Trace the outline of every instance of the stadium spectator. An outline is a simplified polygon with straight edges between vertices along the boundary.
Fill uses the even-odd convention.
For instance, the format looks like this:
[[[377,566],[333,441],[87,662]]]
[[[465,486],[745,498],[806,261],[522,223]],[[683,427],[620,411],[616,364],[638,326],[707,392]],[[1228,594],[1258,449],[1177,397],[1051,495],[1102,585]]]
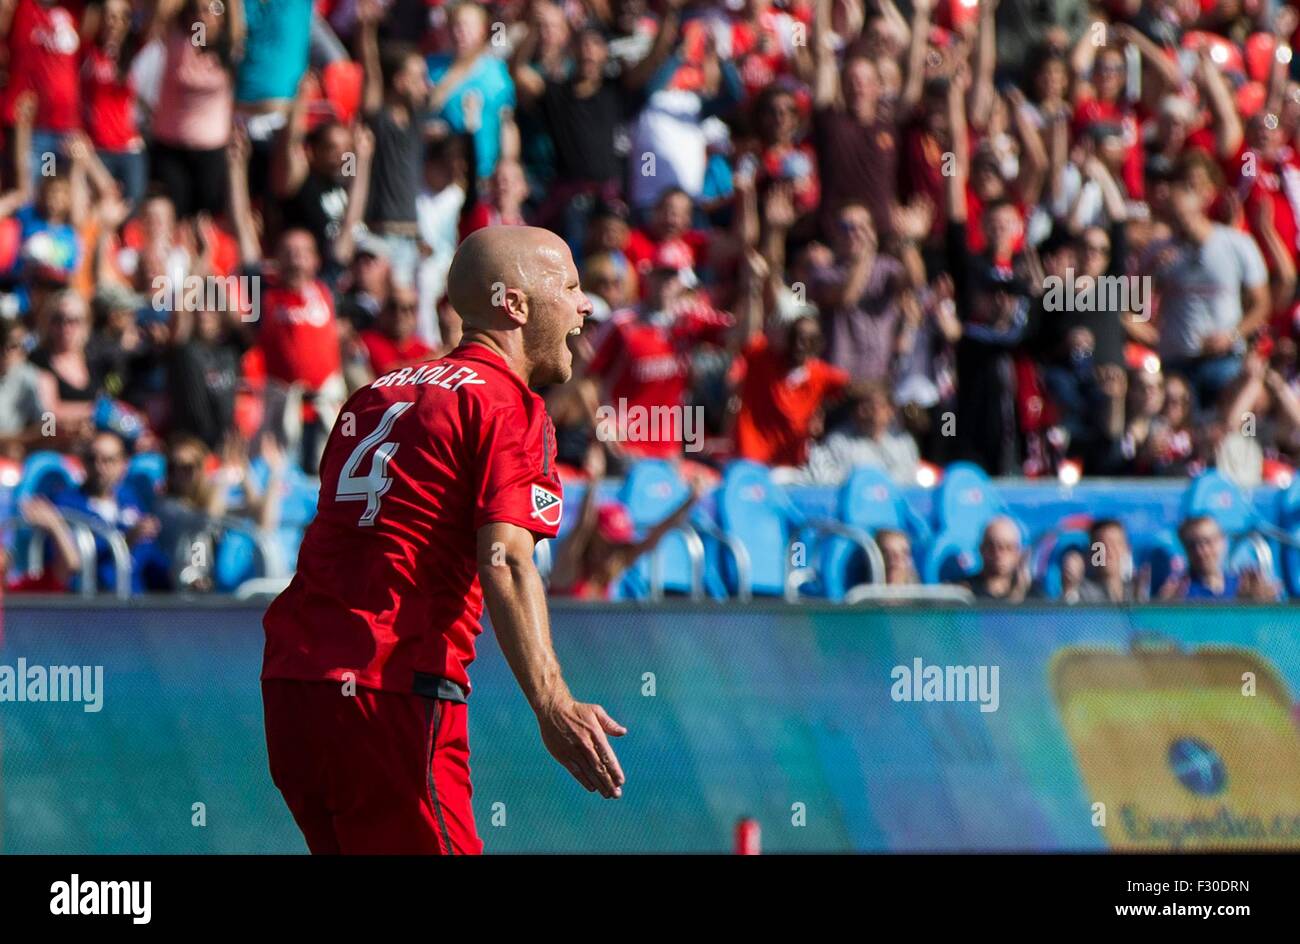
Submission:
[[[381,57],[377,28],[383,11],[377,0],[360,0],[357,7],[364,78],[362,110],[374,138],[374,153],[365,218],[367,225],[387,242],[391,262],[399,280],[413,281],[419,258],[416,199],[421,187],[424,140],[421,118],[429,102],[430,92],[425,65],[416,47],[400,42],[388,42]]]
[[[1152,247],[1149,266],[1160,294],[1160,355],[1166,367],[1188,377],[1199,409],[1212,408],[1220,392],[1240,371],[1246,341],[1266,323],[1270,308],[1266,268],[1259,249],[1249,235],[1210,220],[1204,197],[1194,188],[1192,164],[1184,161],[1173,183],[1169,208],[1173,239]]]
[[[339,329],[332,292],[318,279],[320,261],[311,234],[305,230],[288,230],[280,236],[274,268],[269,268],[256,290],[257,346],[264,359],[268,381],[267,426],[283,439],[290,431],[302,426],[303,465],[311,468],[346,394]],[[264,266],[249,201],[246,172],[247,139],[239,135],[229,152],[232,212],[239,237],[241,267],[262,279]],[[302,400],[302,419],[297,416],[299,395]]]
[[[0,48],[3,52],[6,79],[0,123],[9,131],[22,121],[20,102],[34,93],[33,131],[28,142],[30,150],[23,157],[33,187],[42,171],[42,155],[63,153],[66,135],[81,127],[78,74],[80,38],[77,21],[69,6],[50,0],[9,0],[0,9]],[[18,142],[6,134],[12,148]]]
[[[693,226],[694,206],[691,196],[682,188],[674,187],[663,191],[656,203],[647,226],[630,230],[626,243],[619,245],[602,245],[597,248],[616,249],[624,252],[640,276],[644,276],[654,265],[657,257],[666,251],[679,253],[685,257],[691,267],[699,266],[703,260],[709,235]],[[616,207],[609,210],[617,217]]]
[[[82,51],[83,59],[80,70],[82,123],[100,160],[117,183],[128,208],[133,209],[143,197],[148,182],[148,169],[144,138],[140,131],[137,115],[140,106],[131,67],[140,48],[142,37],[133,20],[132,4],[127,0],[105,0],[100,13],[98,30]]]
[[[461,136],[450,135],[431,142],[426,149],[423,186],[416,199],[416,214],[420,238],[430,251],[418,270],[419,302],[420,306],[417,332],[425,342],[436,346],[443,340],[436,311],[437,302],[445,292],[447,272],[459,240],[460,220],[473,189],[465,139]]]
[[[876,531],[874,538],[883,556],[885,571],[885,584],[891,586],[903,586],[921,583],[915,564],[911,542],[906,533],[895,529],[881,528]]]
[[[762,295],[769,273],[767,262],[753,249],[746,260],[741,290],[750,296],[745,305],[747,313],[741,324],[742,342],[732,379],[738,390],[740,406],[736,421],[736,452],[739,457],[771,465],[798,467],[807,462],[809,445],[817,432],[826,408],[843,395],[849,386],[848,374],[817,357],[824,343],[820,326],[814,317],[802,316],[764,328]]]
[[[412,366],[434,356],[435,351],[415,335],[418,302],[415,289],[398,286],[391,291],[374,328],[361,331],[359,337],[368,352],[371,374],[377,377],[404,366]]]
[[[1159,415],[1150,423],[1149,432],[1138,452],[1138,465],[1156,476],[1185,475],[1193,466],[1197,451],[1197,432],[1193,420],[1193,392],[1187,380],[1176,374],[1165,377],[1162,406]]]
[[[227,314],[205,305],[199,312],[176,312],[173,337],[168,352],[167,374],[171,408],[170,427],[174,435],[188,435],[212,451],[228,439],[234,430],[236,397],[240,381],[240,345]]]
[[[669,458],[681,455],[686,434],[684,410],[690,372],[689,351],[702,344],[724,345],[733,324],[733,317],[708,305],[694,289],[699,285],[688,254],[679,244],[662,247],[645,279],[646,297],[634,308],[614,314],[607,324],[586,372],[603,381],[603,405],[610,407],[612,427],[605,438],[617,442],[622,452],[638,456]],[[657,417],[683,417],[677,428],[664,430]]]
[[[559,549],[551,578],[551,591],[559,595],[585,599],[610,599],[622,577],[639,558],[653,550],[666,535],[685,521],[698,497],[694,488],[680,506],[638,539],[626,507],[615,501],[601,501],[598,495],[598,484],[604,473],[604,448],[596,443],[588,451],[584,469],[589,479],[577,521]]]
[[[580,245],[587,220],[583,208],[595,197],[616,196],[622,177],[618,133],[631,112],[638,93],[650,76],[646,68],[626,71],[619,80],[608,75],[609,49],[604,33],[595,27],[584,28],[575,39],[572,71],[552,61],[565,51],[556,41],[548,51],[543,41],[546,33],[559,34],[556,18],[563,24],[563,9],[558,4],[538,3],[539,29],[529,29],[514,52],[512,72],[523,115],[531,119],[553,150],[552,166],[541,170],[550,191],[538,212],[539,222],[558,231],[575,248]],[[539,69],[527,61],[535,43],[539,48]]]
[[[19,504],[19,515],[24,524],[47,535],[51,539],[40,573],[23,572],[17,575],[13,574],[13,557],[7,548],[0,547],[0,585],[11,592],[65,592],[81,569],[81,555],[71,530],[55,505],[43,496],[33,494]]]
[[[833,21],[831,0],[816,0],[812,22],[812,40],[815,73],[813,77],[813,140],[818,159],[818,176],[822,183],[821,226],[823,234],[832,234],[840,222],[842,209],[853,203],[868,210],[874,233],[888,235],[891,224],[891,212],[897,196],[898,163],[898,117],[883,99],[883,88],[877,61],[846,43],[847,53],[841,65],[836,63],[831,32]],[[918,16],[923,9],[928,17],[928,3],[917,4]]]
[[[308,230],[316,241],[318,255],[323,261],[323,276],[331,285],[351,260],[357,227],[365,217],[374,151],[374,133],[362,124],[352,129],[334,120],[326,120],[308,132],[304,88],[300,85],[284,127],[276,136],[270,163],[271,193],[279,203],[282,228]]]
[[[1161,599],[1208,600],[1244,600],[1252,602],[1274,602],[1277,598],[1278,590],[1268,577],[1255,568],[1245,568],[1236,574],[1226,571],[1228,544],[1221,527],[1212,517],[1195,515],[1183,521],[1177,533],[1187,555],[1188,572],[1160,592]]]
[[[27,333],[23,325],[15,319],[0,319],[0,458],[21,459],[27,447],[39,442],[42,436],[46,408],[42,396],[42,386],[39,372],[28,362],[26,345]]]
[[[847,420],[810,449],[807,466],[809,481],[826,484],[839,484],[846,480],[855,467],[866,466],[881,468],[900,485],[915,483],[919,460],[917,445],[908,433],[897,428],[895,410],[884,384],[869,384],[855,391]]]
[[[389,243],[368,234],[359,241],[349,267],[336,284],[335,293],[339,317],[346,320],[359,332],[374,326],[392,290],[393,274],[389,259]]]
[[[1020,529],[1014,521],[1004,516],[999,516],[992,519],[985,527],[979,548],[982,561],[981,570],[962,583],[977,599],[1014,603],[1023,602],[1031,586],[1028,556],[1022,548]]]
[[[168,588],[167,565],[156,544],[160,526],[157,518],[147,513],[145,501],[126,481],[128,457],[126,443],[117,433],[100,430],[91,437],[83,453],[85,480],[80,487],[65,490],[54,496],[54,505],[88,516],[121,533],[130,549],[131,561],[131,584],[133,591]],[[107,539],[97,534],[95,538],[97,560],[96,567],[98,587],[104,590],[116,587],[117,567]]]
[[[164,77],[151,116],[150,178],[160,185],[171,201],[179,218],[185,219],[201,211],[217,215],[225,209],[227,172],[226,147],[233,129],[235,74],[244,52],[243,0],[215,4],[199,0],[167,0],[156,4],[150,35],[161,39],[165,52]]]
[[[462,217],[460,227],[461,239],[478,229],[495,225],[526,225],[523,208],[529,194],[527,182],[522,168],[517,161],[503,157],[496,165],[487,182],[485,199],[476,201]]]
[[[475,178],[480,179],[490,177],[502,156],[517,160],[519,152],[518,131],[514,123],[515,87],[506,64],[490,51],[489,18],[486,7],[462,0],[450,5],[447,11],[450,45],[449,51],[432,55],[428,60],[428,79],[432,86],[429,99],[430,110],[439,116],[454,132],[473,135],[475,158]]]
[[[872,216],[865,205],[855,203],[842,206],[836,218],[835,258],[833,266],[813,270],[810,297],[820,307],[827,338],[827,360],[846,373],[855,381],[890,382],[902,311],[899,296],[908,282],[903,264],[890,255],[879,252],[877,232]]]
[[[1108,518],[1094,521],[1088,531],[1089,549],[1085,556],[1085,568],[1078,583],[1077,603],[1129,603],[1139,601],[1142,590],[1134,576],[1132,554],[1126,530],[1120,521]]]
[[[58,427],[68,434],[81,435],[89,430],[96,400],[102,391],[102,377],[95,374],[87,357],[86,348],[89,336],[88,312],[85,302],[74,290],[64,290],[48,300],[44,317],[44,330],[30,358],[31,364],[40,370],[41,398],[51,412]]]

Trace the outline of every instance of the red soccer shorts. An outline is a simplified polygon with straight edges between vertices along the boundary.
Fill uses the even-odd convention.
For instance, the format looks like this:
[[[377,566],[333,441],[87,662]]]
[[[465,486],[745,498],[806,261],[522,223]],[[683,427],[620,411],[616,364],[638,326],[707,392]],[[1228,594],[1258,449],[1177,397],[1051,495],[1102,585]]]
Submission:
[[[270,772],[313,854],[481,854],[483,846],[477,835],[472,811],[466,705],[462,702],[359,688],[354,695],[343,694],[341,682],[269,679],[261,682]]]

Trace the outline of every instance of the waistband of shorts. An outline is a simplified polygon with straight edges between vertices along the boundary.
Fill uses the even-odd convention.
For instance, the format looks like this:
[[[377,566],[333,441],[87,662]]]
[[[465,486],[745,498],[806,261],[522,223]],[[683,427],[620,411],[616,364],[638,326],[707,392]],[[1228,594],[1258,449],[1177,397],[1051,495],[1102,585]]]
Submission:
[[[467,694],[465,690],[459,683],[447,678],[431,674],[415,672],[412,690],[414,694],[426,697],[459,703],[467,703]]]

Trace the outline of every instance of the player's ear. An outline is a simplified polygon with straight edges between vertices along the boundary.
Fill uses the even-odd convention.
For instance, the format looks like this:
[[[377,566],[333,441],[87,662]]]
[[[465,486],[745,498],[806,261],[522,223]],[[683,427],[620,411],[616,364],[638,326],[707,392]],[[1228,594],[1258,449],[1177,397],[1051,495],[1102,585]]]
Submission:
[[[511,321],[521,326],[527,322],[529,311],[528,299],[526,294],[522,289],[508,288],[504,293],[501,306]]]

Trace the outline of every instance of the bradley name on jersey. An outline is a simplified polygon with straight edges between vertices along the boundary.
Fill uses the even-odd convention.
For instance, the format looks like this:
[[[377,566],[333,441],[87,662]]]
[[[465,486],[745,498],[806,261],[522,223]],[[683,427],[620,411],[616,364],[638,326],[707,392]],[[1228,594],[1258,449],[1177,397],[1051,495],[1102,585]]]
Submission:
[[[406,367],[393,371],[378,378],[370,385],[372,389],[381,387],[425,384],[438,386],[451,390],[456,390],[465,385],[485,385],[487,380],[480,378],[477,372],[471,368],[446,362],[430,365],[421,365],[415,368]]]

